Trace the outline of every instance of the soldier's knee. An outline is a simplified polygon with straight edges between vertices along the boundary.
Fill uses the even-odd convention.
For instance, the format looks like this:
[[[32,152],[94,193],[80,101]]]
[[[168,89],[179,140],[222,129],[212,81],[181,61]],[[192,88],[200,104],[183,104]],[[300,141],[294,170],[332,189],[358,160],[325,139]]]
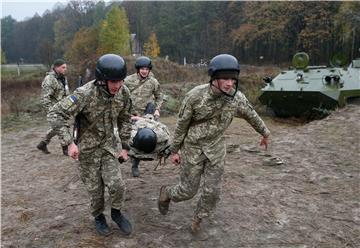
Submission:
[[[125,183],[121,180],[115,180],[109,184],[109,193],[112,194],[121,193],[121,195],[124,191],[125,193]]]
[[[220,199],[220,192],[218,191],[211,191],[209,192],[203,192],[202,195],[202,199],[207,205],[211,206],[216,205],[216,204]]]
[[[196,194],[198,190],[198,188],[182,188],[181,192],[182,190],[181,195],[183,196],[182,199],[183,200],[188,200],[194,197]]]

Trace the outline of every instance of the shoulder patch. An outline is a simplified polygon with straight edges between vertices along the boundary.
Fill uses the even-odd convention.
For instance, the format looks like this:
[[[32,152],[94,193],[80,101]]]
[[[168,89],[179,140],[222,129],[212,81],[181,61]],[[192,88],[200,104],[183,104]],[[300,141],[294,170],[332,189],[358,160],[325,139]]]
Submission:
[[[71,101],[71,102],[76,103],[78,100],[76,96],[74,95],[73,95],[69,96],[69,97]]]
[[[74,106],[78,103],[78,97],[74,95],[69,95],[71,96],[68,96],[64,99],[61,101],[60,100],[62,108],[68,110]]]

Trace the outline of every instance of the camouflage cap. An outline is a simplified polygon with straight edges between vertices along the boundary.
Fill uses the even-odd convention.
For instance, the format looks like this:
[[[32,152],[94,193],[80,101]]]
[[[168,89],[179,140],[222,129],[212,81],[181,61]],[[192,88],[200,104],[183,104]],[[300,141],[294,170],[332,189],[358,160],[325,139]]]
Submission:
[[[61,59],[57,59],[53,62],[53,65],[54,67],[58,67],[66,63],[65,60]]]

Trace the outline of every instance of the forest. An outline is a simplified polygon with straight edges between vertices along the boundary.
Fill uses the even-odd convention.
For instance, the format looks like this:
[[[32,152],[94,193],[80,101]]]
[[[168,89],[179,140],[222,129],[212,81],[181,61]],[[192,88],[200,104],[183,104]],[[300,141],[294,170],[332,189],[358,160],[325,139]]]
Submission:
[[[41,16],[36,15],[24,21],[18,22],[9,15],[1,19],[1,49],[2,63],[41,63],[50,65],[55,58],[63,57],[80,70],[93,64],[99,56],[105,53],[115,53],[125,56],[132,54],[144,54],[154,58],[163,57],[182,64],[185,60],[189,64],[205,63],[218,53],[230,53],[237,57],[242,64],[269,64],[278,65],[289,62],[296,52],[305,51],[310,55],[310,64],[327,64],[331,56],[337,53],[343,54],[349,60],[360,55],[360,2],[352,1],[299,1],[289,2],[205,1],[126,1],[106,3],[102,1],[82,1],[71,1],[66,5],[58,3],[53,9],[46,12]]]
[[[203,247],[211,248],[226,247],[297,248],[360,247],[360,202],[359,185],[360,179],[359,154],[360,114],[359,101],[350,103],[346,107],[337,109],[324,119],[310,122],[299,118],[279,118],[271,116],[259,100],[264,77],[275,76],[290,64],[294,54],[301,51],[308,53],[311,65],[327,65],[331,57],[340,53],[348,60],[360,56],[360,1],[119,1],[113,2],[76,0],[66,4],[58,3],[50,10],[41,15],[35,15],[23,21],[17,21],[9,15],[1,19],[1,64],[1,85],[1,222],[1,247],[80,247],[93,248],[97,247],[136,248],[141,247],[176,248]],[[168,126],[172,134],[175,129],[180,105],[186,93],[195,86],[209,81],[205,66],[212,57],[220,53],[230,53],[239,59],[241,71],[239,81],[240,88],[271,131],[270,144],[266,151],[259,147],[260,137],[246,121],[236,117],[224,134],[227,152],[222,181],[221,198],[213,217],[205,220],[200,235],[190,234],[189,228],[199,195],[188,201],[171,204],[169,214],[164,216],[158,212],[157,202],[161,185],[170,185],[179,180],[180,167],[172,165],[169,160],[161,165],[155,161],[142,161],[140,178],[132,178],[130,160],[120,165],[127,190],[124,211],[134,226],[134,233],[125,237],[113,222],[108,221],[114,233],[105,238],[96,234],[92,216],[88,214],[90,202],[85,187],[78,175],[78,162],[64,156],[58,139],[49,145],[50,154],[44,154],[35,147],[49,127],[44,110],[40,102],[41,82],[54,59],[64,58],[68,65],[67,77],[71,89],[75,89],[77,80],[88,68],[93,69],[98,57],[106,53],[114,53],[124,56],[129,74],[135,73],[134,62],[139,54],[152,57],[154,75],[161,84],[165,100],[161,112],[161,122]],[[104,212],[110,221],[110,207]],[[324,79],[322,72],[317,77]]]

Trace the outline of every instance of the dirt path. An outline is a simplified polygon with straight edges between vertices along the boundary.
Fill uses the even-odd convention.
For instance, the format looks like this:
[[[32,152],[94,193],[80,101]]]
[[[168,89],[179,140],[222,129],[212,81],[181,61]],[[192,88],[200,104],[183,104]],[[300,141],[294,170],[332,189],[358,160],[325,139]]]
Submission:
[[[122,164],[123,173],[127,186],[127,196],[125,212],[133,223],[134,233],[129,237],[122,236],[114,224],[110,222],[114,233],[106,238],[100,237],[96,234],[92,218],[88,211],[88,197],[83,185],[77,178],[77,167],[75,162],[61,154],[60,146],[56,138],[49,146],[51,155],[41,154],[35,147],[47,126],[28,124],[26,128],[5,131],[2,135],[2,178],[1,182],[2,198],[1,228],[2,236],[2,247],[200,247],[214,248],[223,247],[262,247],[266,248],[293,247],[360,247],[360,152],[360,107],[350,105],[325,119],[304,125],[276,121],[269,119],[265,120],[272,132],[271,144],[267,153],[258,148],[259,136],[242,120],[234,120],[227,133],[228,152],[223,183],[222,197],[213,219],[204,223],[204,230],[197,236],[191,235],[188,230],[191,218],[197,199],[171,205],[168,216],[159,215],[156,203],[160,185],[177,182],[179,169],[169,164],[157,171],[153,171],[156,162],[141,162],[141,178],[131,178],[129,163]],[[172,117],[161,120],[173,129],[175,121]],[[272,162],[274,158],[281,158],[284,164],[273,166]],[[109,208],[106,213],[109,220]]]

